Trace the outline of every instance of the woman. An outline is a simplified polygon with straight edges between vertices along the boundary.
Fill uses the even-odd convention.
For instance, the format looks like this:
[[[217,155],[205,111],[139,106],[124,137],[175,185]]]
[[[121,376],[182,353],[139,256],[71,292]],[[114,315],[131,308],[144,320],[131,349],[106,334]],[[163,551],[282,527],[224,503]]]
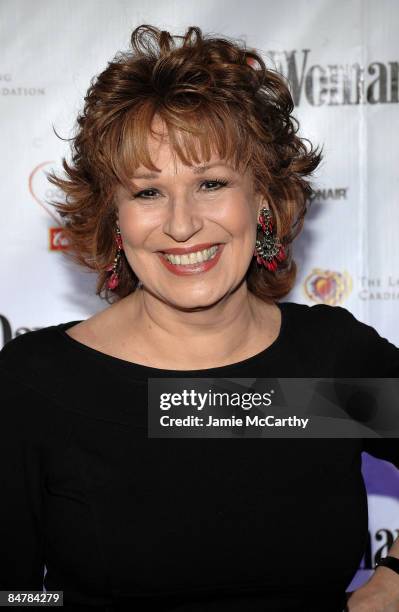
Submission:
[[[342,611],[346,601],[345,591],[361,561],[367,538],[367,498],[360,469],[362,449],[399,464],[399,453],[393,440],[305,439],[154,439],[147,433],[147,384],[149,378],[358,377],[399,375],[399,350],[343,308],[279,302],[290,290],[296,275],[290,247],[301,228],[311,192],[309,180],[322,155],[298,137],[291,96],[282,77],[265,67],[260,55],[237,42],[206,36],[192,26],[182,38],[143,24],[132,33],[132,52],[118,55],[90,86],[79,122],[70,165],[64,159],[65,178],[50,175],[49,180],[67,194],[66,204],[58,204],[74,260],[98,273],[97,293],[111,305],[85,321],[70,321],[31,332],[8,343],[0,353],[3,405],[1,436],[3,499],[0,518],[2,546],[0,588],[41,590],[43,581],[47,591],[63,590],[64,605],[74,608],[203,611],[307,610]],[[399,575],[389,567],[379,567],[369,582],[350,597],[347,608],[354,612],[385,607],[399,595]],[[399,544],[389,552],[399,558]]]

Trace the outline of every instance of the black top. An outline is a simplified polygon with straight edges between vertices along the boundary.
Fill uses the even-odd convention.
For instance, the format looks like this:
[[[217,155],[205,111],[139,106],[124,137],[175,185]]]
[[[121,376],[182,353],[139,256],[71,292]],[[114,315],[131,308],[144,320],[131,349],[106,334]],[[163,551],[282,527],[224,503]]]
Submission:
[[[251,357],[234,364],[206,370],[178,371],[151,368],[106,355],[73,339],[64,332],[78,320],[51,326],[16,337],[0,351],[0,367],[2,402],[0,429],[0,476],[2,499],[0,507],[0,590],[42,589],[44,565],[48,568],[43,582],[46,590],[64,590],[64,604],[105,606],[101,609],[170,610],[189,612],[283,610],[341,612],[347,587],[355,574],[365,550],[368,526],[366,490],[361,472],[361,450],[399,465],[399,446],[396,439],[163,439],[147,437],[147,377],[397,377],[399,373],[399,349],[341,307],[281,303],[282,324],[279,336],[271,346]]]

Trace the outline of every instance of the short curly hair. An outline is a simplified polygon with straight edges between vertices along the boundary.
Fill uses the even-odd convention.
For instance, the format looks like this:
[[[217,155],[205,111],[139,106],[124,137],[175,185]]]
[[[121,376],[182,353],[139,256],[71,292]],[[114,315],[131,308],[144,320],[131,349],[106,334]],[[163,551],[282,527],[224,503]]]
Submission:
[[[321,162],[321,151],[304,138],[298,136],[299,123],[292,115],[294,104],[285,78],[276,71],[267,67],[260,53],[247,47],[244,42],[202,33],[199,27],[188,27],[184,36],[174,35],[145,23],[136,28],[131,35],[131,50],[118,53],[102,73],[92,79],[84,101],[83,111],[77,117],[76,135],[71,139],[72,162],[63,161],[66,178],[58,177],[52,170],[46,178],[66,195],[65,202],[50,202],[58,211],[68,246],[66,252],[75,262],[98,273],[96,294],[110,302],[126,296],[136,289],[139,281],[122,251],[119,273],[119,284],[112,293],[106,286],[109,273],[106,269],[113,261],[115,255],[116,187],[121,184],[129,188],[129,177],[140,164],[157,171],[148,152],[147,142],[155,115],[166,125],[170,146],[186,166],[208,161],[213,151],[238,170],[252,169],[255,191],[263,194],[273,214],[277,234],[287,255],[274,272],[258,265],[254,256],[246,275],[248,290],[267,302],[283,297],[292,289],[296,275],[296,265],[292,258],[291,243],[299,233],[313,192],[309,177]]]

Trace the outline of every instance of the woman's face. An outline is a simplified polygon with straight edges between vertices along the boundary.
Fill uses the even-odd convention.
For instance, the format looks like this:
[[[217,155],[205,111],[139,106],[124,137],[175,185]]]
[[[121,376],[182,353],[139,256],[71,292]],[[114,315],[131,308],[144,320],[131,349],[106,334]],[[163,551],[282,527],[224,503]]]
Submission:
[[[242,281],[250,264],[255,247],[257,215],[261,207],[261,195],[255,194],[251,173],[240,174],[215,157],[206,163],[207,169],[183,165],[165,141],[150,139],[149,144],[151,158],[161,171],[153,173],[144,167],[137,168],[132,178],[135,188],[133,197],[120,185],[116,192],[116,204],[124,251],[130,265],[146,289],[164,301],[181,308],[199,308],[212,305],[232,292]],[[164,252],[174,249],[191,250],[194,246],[194,252],[200,252],[199,257],[186,255],[179,259],[166,260]],[[216,253],[203,249],[217,246]]]

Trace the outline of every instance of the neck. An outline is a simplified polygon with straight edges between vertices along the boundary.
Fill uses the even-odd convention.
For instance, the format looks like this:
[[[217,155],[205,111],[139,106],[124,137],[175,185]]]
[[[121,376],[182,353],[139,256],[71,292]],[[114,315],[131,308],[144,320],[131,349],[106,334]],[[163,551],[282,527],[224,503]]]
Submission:
[[[201,369],[220,366],[238,361],[258,352],[273,342],[277,335],[280,325],[280,312],[276,304],[267,304],[249,292],[245,282],[232,293],[216,303],[204,308],[183,309],[159,299],[145,288],[140,289],[124,300],[126,308],[126,319],[135,331],[132,343],[142,342],[145,347],[154,347],[158,363],[167,363],[169,369]]]

